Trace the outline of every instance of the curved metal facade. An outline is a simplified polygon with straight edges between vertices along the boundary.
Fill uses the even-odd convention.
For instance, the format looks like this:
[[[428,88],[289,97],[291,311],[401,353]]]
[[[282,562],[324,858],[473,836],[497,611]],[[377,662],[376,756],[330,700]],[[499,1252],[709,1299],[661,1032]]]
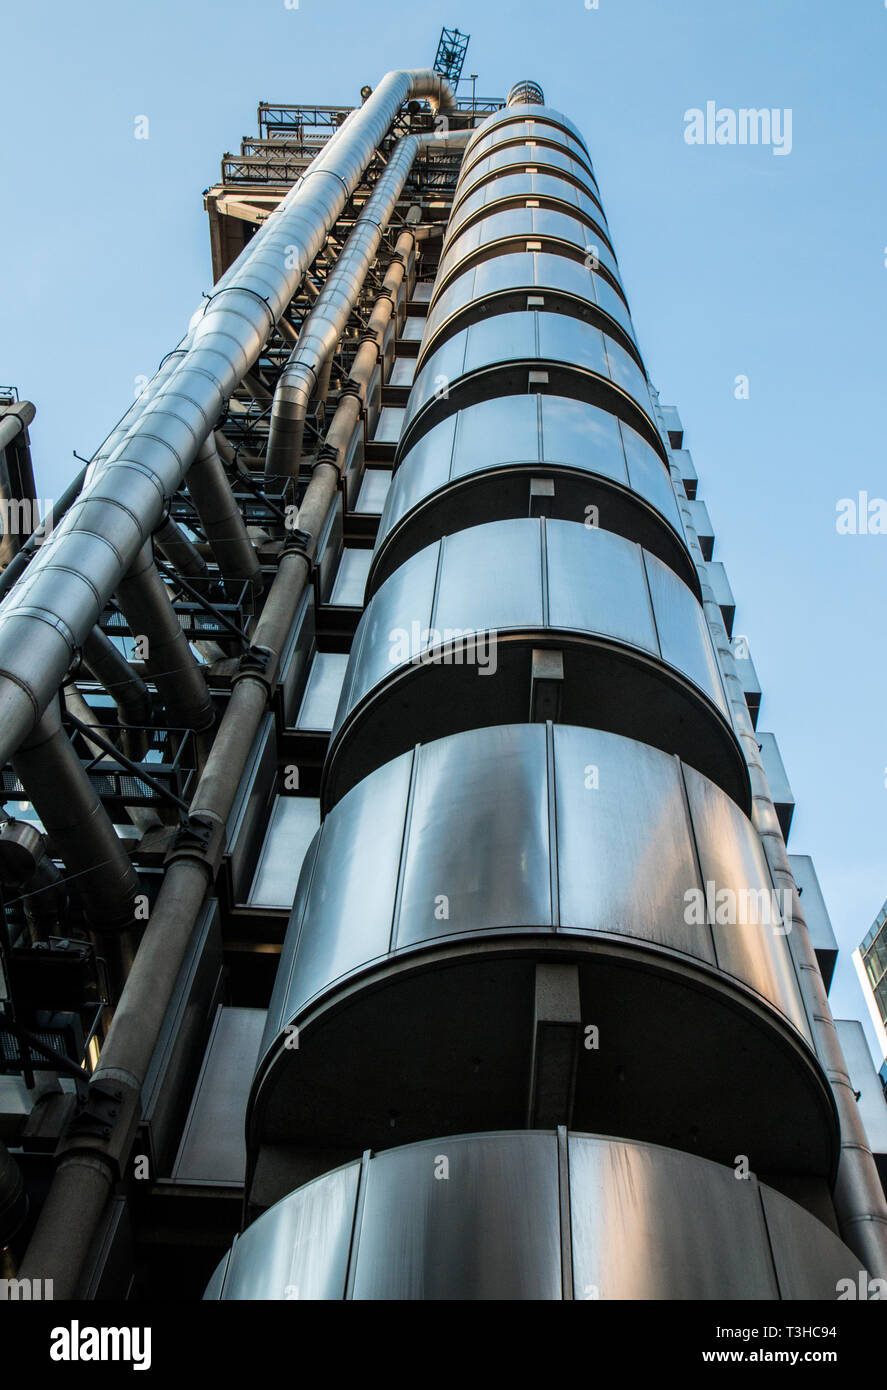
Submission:
[[[841,1134],[801,968],[790,946],[791,905],[778,893],[754,814],[749,765],[718,651],[723,643],[682,489],[672,483],[668,437],[642,361],[587,149],[575,126],[528,88],[467,142],[370,571],[321,780],[322,823],[304,859],[253,1082],[247,1120],[249,1226],[212,1280],[207,1298],[834,1298],[837,1278],[856,1275],[858,1260],[821,1221],[761,1181],[735,1182],[737,1154],[778,1185],[834,1184]]]
[[[216,1271],[204,1297],[215,1300],[445,1300],[450,1299],[835,1300],[838,1280],[858,1278],[858,1259],[834,1234],[798,1205],[755,1179],[738,1183],[730,1170],[690,1155],[589,1134],[528,1132],[462,1135],[393,1149],[334,1171],[283,1199],[248,1228]]]

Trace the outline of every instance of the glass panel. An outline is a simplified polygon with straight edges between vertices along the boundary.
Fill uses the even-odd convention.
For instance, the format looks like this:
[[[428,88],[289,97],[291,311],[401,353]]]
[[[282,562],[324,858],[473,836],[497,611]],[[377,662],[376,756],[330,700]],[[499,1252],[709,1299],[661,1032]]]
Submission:
[[[366,581],[372,557],[372,550],[364,548],[345,547],[342,554],[329,602],[333,605],[359,607],[363,605]]]
[[[379,514],[383,511],[385,502],[391,482],[392,473],[390,469],[366,468],[355,509],[356,513]]]
[[[317,652],[313,660],[306,687],[296,722],[296,728],[306,730],[329,731],[332,727],[338,701],[348,662],[348,654],[329,652]]]
[[[278,796],[275,800],[253,881],[247,901],[252,906],[291,908],[293,901],[303,860],[308,847],[320,823],[319,799],[295,796]]]

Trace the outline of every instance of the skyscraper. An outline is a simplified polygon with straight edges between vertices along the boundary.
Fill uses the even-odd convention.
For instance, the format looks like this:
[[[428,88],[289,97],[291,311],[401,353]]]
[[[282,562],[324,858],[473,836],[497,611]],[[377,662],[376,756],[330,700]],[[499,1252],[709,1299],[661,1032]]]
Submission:
[[[53,1278],[57,1296],[152,1292],[174,1251],[186,1290],[217,1298],[837,1298],[843,1284],[887,1277],[887,1210],[830,1014],[825,983],[785,848],[790,812],[774,744],[754,731],[759,696],[745,645],[731,641],[732,595],[717,564],[677,411],[660,406],[638,345],[588,148],[579,130],[528,81],[500,101],[459,103],[438,73],[391,72],[356,110],[261,106],[259,138],[223,161],[223,182],[208,193],[216,284],[182,339],[94,459],[47,543],[25,555],[0,617],[0,675],[11,792],[37,814],[6,826],[0,849],[21,905],[9,939],[11,1029],[30,1105],[12,1154],[37,1190],[35,1155],[59,1145],[52,1182],[20,1266],[23,1278]],[[79,947],[80,1007],[69,967],[51,1000],[32,980],[55,936],[36,911],[35,875],[59,858],[76,889],[55,911]],[[28,1070],[74,1052],[92,1001],[90,1080],[36,1090]]]

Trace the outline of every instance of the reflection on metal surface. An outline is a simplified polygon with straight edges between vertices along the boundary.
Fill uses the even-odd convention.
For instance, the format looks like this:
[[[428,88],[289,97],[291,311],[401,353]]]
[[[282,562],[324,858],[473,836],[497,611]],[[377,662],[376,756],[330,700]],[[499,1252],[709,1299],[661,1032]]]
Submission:
[[[305,691],[296,721],[296,727],[300,729],[324,731],[332,727],[337,703],[346,674],[348,659],[346,654],[320,651],[315,654],[309,673]]]
[[[858,1258],[812,1215],[754,1177],[738,1183],[732,1168],[652,1145],[587,1134],[533,1131],[452,1136],[393,1149],[345,1166],[293,1192],[264,1213],[238,1239],[206,1290],[205,1299],[506,1300],[764,1300],[837,1299],[839,1279],[859,1277]]]
[[[712,644],[697,597],[662,561],[620,535],[566,521],[525,519],[496,522],[457,532],[411,556],[376,590],[358,626],[339,703],[323,783],[322,800],[326,807],[375,766],[423,737],[526,717],[530,706],[528,652],[539,645],[563,645],[566,667],[561,718],[640,736],[687,758],[746,805],[747,792]],[[626,704],[619,695],[612,663],[642,661],[647,676],[635,673],[634,704]],[[655,708],[637,697],[645,679],[654,681],[663,694]],[[684,722],[692,708],[696,715],[692,741],[686,738]],[[404,681],[422,682],[422,693],[407,694]]]
[[[599,527],[639,540],[698,592],[698,576],[685,545],[671,483],[661,457],[627,424],[591,403],[553,395],[527,395],[482,401],[441,420],[406,453],[394,475],[379,528],[367,592],[371,596],[391,571],[435,538],[491,520],[528,514],[530,478],[554,476],[555,483],[548,514],[584,524],[593,515]]]
[[[319,801],[314,798],[291,796],[278,796],[273,806],[248,900],[250,906],[291,908],[303,859],[319,824]]]
[[[644,372],[624,347],[599,327],[561,314],[531,311],[506,313],[475,323],[453,335],[427,357],[418,372],[406,408],[398,455],[400,459],[429,428],[455,411],[478,400],[537,391],[594,400],[638,430],[656,447],[662,448]]]
[[[525,250],[527,241],[542,241],[546,251],[570,256],[584,264],[599,266],[619,285],[619,273],[615,258],[609,248],[583,220],[568,213],[548,208],[513,207],[500,210],[494,205],[485,216],[468,227],[447,245],[440,264],[436,290],[437,295],[460,273],[475,264],[508,251]]]
[[[608,1030],[608,1055],[623,1059],[619,1076],[584,1052],[578,1063],[574,1112],[577,1122],[691,1148],[726,1162],[734,1152],[751,1152],[762,1169],[830,1171],[836,1134],[826,1088],[809,1044],[810,1033],[785,935],[764,915],[726,927],[715,924],[712,894],[740,882],[752,904],[771,899],[772,885],[751,825],[723,793],[669,755],[623,737],[576,727],[524,725],[482,729],[429,743],[384,765],[352,789],[327,816],[306,859],[283,949],[250,1107],[251,1153],[268,1143],[338,1144],[419,1138],[447,1114],[452,1132],[470,1128],[481,1113],[503,1128],[519,1124],[526,1091],[535,960],[574,960],[586,1017]],[[729,1050],[733,1087],[710,1092],[709,1058]],[[299,1051],[285,1046],[292,1025],[299,1028]],[[396,1085],[382,1059],[399,1056]],[[687,913],[694,898],[706,902],[702,918]],[[392,1103],[399,1115],[396,1135],[389,1132]],[[759,1096],[761,1077],[767,1076],[766,1103]]]
[[[633,327],[625,302],[606,279],[581,262],[550,254],[523,251],[504,255],[472,267],[454,280],[434,303],[427,321],[419,361],[419,369],[431,352],[461,329],[483,317],[524,310],[528,307],[528,299],[549,311],[588,318],[614,337],[633,355],[639,358]]]

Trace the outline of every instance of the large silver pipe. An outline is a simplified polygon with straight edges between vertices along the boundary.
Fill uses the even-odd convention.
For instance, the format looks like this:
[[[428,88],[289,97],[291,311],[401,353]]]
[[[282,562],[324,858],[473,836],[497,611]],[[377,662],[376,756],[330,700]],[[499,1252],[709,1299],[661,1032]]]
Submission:
[[[187,486],[223,578],[230,578],[248,582],[253,594],[260,593],[263,583],[260,562],[250,539],[219,455],[214,434],[210,431],[187,475]]]
[[[134,670],[123,654],[100,627],[94,627],[83,645],[83,660],[89,671],[116,703],[120,723],[124,730],[129,726],[149,726],[153,721],[153,714],[151,694],[147,684]],[[129,756],[138,756],[127,749]]]
[[[116,1150],[127,1143],[127,1126],[138,1113],[140,1093],[197,916],[213,877],[211,865],[198,857],[175,857],[167,870],[102,1051],[94,1081],[117,1084],[127,1099],[111,1126],[111,1137],[73,1148],[62,1157],[23,1262],[22,1273],[30,1277],[52,1277],[57,1298],[75,1297],[83,1261],[96,1231],[114,1182]],[[284,551],[253,637],[275,665],[284,649],[311,571],[317,541],[337,489],[346,453],[344,440],[353,431],[361,408],[359,397],[349,394],[339,402],[328,437],[337,454],[337,464],[324,461],[316,465],[299,510],[299,527],[307,534],[305,549]],[[190,809],[221,829],[227,820],[256,732],[274,690],[260,675],[246,671],[236,680]],[[414,234],[406,230],[398,239],[399,258],[387,271],[383,290],[368,324],[379,341],[393,313]],[[363,343],[351,371],[364,397],[376,368],[376,345],[370,341]]]
[[[382,238],[420,150],[429,147],[463,148],[473,132],[469,130],[451,136],[406,136],[398,142],[368,202],[362,210],[335,265],[304,324],[275,389],[270,421],[265,473],[267,477],[294,476],[298,474],[305,420],[312,397],[325,397],[332,359],[382,242]]]
[[[0,761],[4,761],[33,727],[60,684],[74,654],[160,522],[169,498],[177,491],[227,399],[256,360],[270,330],[285,309],[401,107],[409,97],[427,97],[434,103],[453,104],[452,89],[439,75],[426,69],[388,73],[362,108],[354,111],[289,193],[223,281],[192,319],[182,354],[108,460],[89,470],[80,495],[34,558],[0,610]]]
[[[155,684],[172,723],[197,731],[207,730],[214,722],[214,711],[204,675],[191,650],[169,597],[168,591],[154,564],[151,542],[146,541],[125,577],[117,584],[116,594],[134,638],[145,638],[147,646],[145,664]]]
[[[64,861],[68,875],[76,881],[88,921],[96,931],[123,930],[132,925],[135,899],[141,888],[131,861],[61,723],[57,698],[48,705],[38,724],[13,757],[13,767],[42,822],[55,853]]]

